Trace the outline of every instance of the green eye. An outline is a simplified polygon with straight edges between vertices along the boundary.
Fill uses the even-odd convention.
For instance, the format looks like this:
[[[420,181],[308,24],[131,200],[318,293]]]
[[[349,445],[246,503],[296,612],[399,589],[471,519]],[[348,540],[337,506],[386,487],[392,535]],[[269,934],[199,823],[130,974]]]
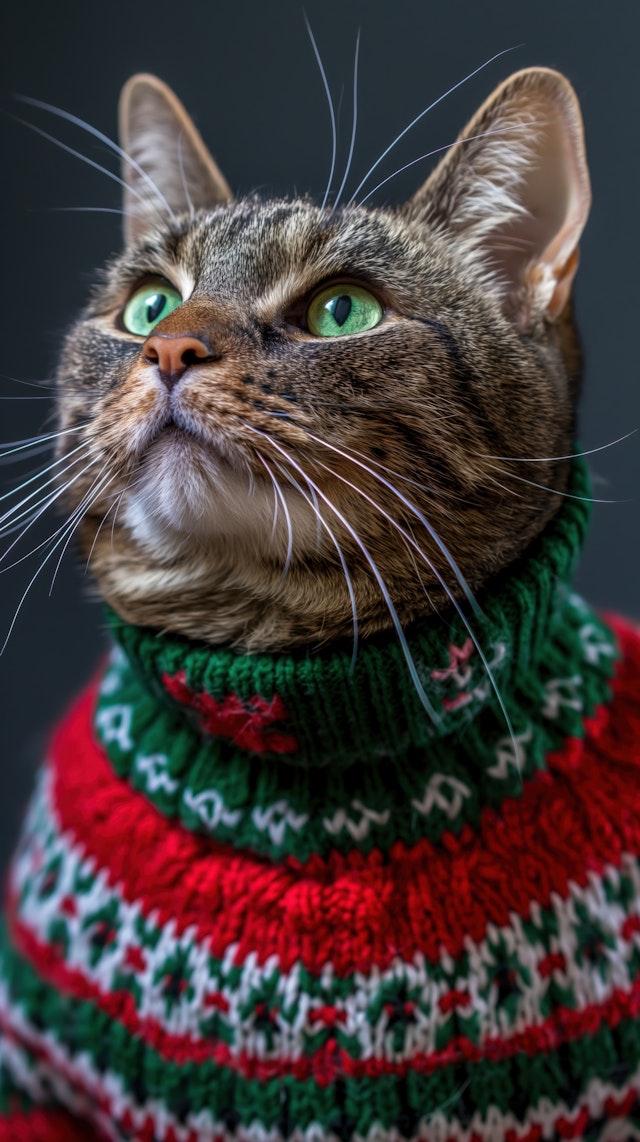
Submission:
[[[337,337],[369,330],[379,323],[383,315],[383,309],[380,303],[368,290],[356,285],[346,283],[329,286],[315,297],[308,309],[306,321],[309,331],[318,337]]]
[[[125,329],[129,332],[136,335],[146,337],[158,323],[182,303],[182,299],[179,293],[171,286],[162,282],[148,282],[136,291],[126,305],[122,318]]]

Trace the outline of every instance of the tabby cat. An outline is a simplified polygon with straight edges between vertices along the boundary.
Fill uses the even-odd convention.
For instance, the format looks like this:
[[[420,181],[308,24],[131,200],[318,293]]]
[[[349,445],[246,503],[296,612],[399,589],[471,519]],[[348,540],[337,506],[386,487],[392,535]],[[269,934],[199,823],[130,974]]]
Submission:
[[[248,197],[237,202],[178,99],[152,75],[134,76],[122,91],[121,122],[126,242],[66,340],[59,365],[59,482],[108,614],[115,645],[109,661],[55,733],[11,871],[0,972],[0,1140],[136,1139],[147,1142],[414,1140],[640,1139],[640,634],[619,620],[601,621],[569,588],[570,575],[585,529],[589,490],[574,438],[581,362],[570,297],[590,194],[579,106],[566,78],[538,67],[513,75],[492,94],[414,197],[399,208]]]

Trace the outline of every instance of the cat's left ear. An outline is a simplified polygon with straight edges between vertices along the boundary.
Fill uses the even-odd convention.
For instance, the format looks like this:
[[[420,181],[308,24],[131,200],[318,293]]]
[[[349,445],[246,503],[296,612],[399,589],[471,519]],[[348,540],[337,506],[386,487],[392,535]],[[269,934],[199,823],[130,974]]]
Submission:
[[[127,242],[138,241],[168,208],[176,214],[227,203],[232,199],[231,190],[185,109],[170,88],[154,75],[138,74],[129,79],[122,90],[119,109],[120,137],[122,148],[131,161],[123,160],[122,175],[125,186],[125,237]]]
[[[453,236],[461,253],[483,267],[488,287],[499,296],[505,312],[524,330],[541,314],[552,321],[559,317],[568,301],[578,261],[578,242],[588,215],[591,197],[581,113],[574,90],[562,74],[548,69],[531,68],[512,75],[487,100],[406,209]]]

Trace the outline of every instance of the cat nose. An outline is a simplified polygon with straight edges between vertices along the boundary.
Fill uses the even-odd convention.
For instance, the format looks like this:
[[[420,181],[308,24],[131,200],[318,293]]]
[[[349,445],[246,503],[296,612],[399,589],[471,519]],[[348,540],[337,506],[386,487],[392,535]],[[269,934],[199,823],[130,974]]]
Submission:
[[[189,367],[199,362],[215,359],[204,341],[194,336],[184,335],[158,334],[148,337],[141,352],[146,361],[157,365],[162,382],[171,390]]]

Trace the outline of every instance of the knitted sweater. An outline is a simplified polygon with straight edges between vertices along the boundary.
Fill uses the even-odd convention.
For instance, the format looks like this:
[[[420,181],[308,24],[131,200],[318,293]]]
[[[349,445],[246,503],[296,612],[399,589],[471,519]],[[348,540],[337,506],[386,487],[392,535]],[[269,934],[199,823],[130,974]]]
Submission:
[[[276,656],[238,654],[131,627],[111,616],[115,647],[108,664],[56,731],[10,874],[6,922],[0,953],[0,1142],[77,1142],[96,1138],[167,1142],[351,1141],[502,1142],[640,1137],[640,634],[622,622],[602,623],[567,586],[585,526],[585,502],[571,498],[518,565],[493,583],[468,627],[458,614],[407,631],[422,699],[394,635],[364,641],[353,664],[351,646]],[[571,492],[578,498],[587,492],[581,467],[575,468]]]

